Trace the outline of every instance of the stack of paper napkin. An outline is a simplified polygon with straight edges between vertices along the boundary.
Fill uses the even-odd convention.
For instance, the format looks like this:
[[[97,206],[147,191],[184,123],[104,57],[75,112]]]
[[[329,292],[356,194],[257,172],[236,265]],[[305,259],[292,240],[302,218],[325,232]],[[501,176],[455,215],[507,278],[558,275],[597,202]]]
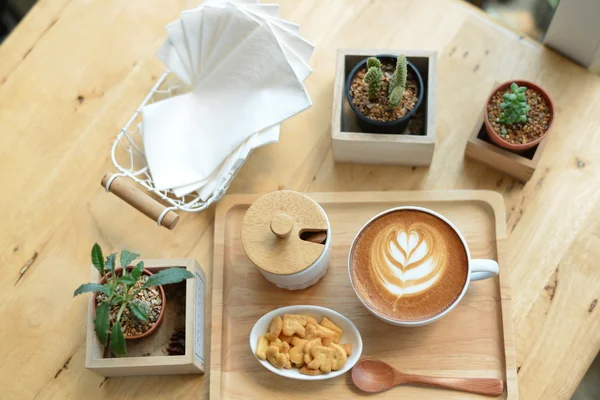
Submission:
[[[170,189],[180,197],[195,191],[204,202],[226,182],[231,173],[241,165],[254,148],[278,141],[280,122],[312,106],[303,82],[311,72],[308,61],[315,47],[298,35],[298,25],[279,19],[279,6],[250,0],[209,0],[196,9],[184,11],[179,19],[166,26],[168,37],[158,53],[159,58],[184,82],[192,87],[192,91],[144,107],[142,127],[146,157],[156,188],[161,190]]]

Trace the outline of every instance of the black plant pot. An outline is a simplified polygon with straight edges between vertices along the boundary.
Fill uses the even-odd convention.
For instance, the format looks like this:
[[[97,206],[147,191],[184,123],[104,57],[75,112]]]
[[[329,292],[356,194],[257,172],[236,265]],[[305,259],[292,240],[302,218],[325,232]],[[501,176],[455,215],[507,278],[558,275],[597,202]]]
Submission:
[[[353,79],[360,70],[365,67],[368,58],[365,58],[354,67],[348,76],[346,81],[345,90],[346,98],[357,118],[358,125],[364,133],[375,133],[400,134],[404,132],[412,116],[416,113],[422,102],[424,94],[424,86],[422,78],[419,72],[411,62],[407,61],[407,79],[414,80],[417,82],[418,90],[418,99],[414,108],[401,118],[393,121],[380,121],[371,119],[364,115],[354,106],[350,93],[350,86]],[[395,66],[397,60],[397,56],[385,54],[375,56],[382,64],[391,63]]]

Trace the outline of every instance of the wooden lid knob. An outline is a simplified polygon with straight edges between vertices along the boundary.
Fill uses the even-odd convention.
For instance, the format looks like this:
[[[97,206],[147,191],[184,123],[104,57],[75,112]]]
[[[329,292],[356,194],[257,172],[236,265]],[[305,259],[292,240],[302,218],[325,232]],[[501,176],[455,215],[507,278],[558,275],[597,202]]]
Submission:
[[[242,221],[241,238],[244,250],[252,262],[260,269],[273,274],[286,275],[299,272],[314,264],[324,251],[324,244],[304,239],[300,236],[305,232],[327,232],[328,228],[327,219],[323,209],[315,201],[304,195],[294,191],[284,190],[266,194],[255,201],[248,209]]]
[[[275,216],[271,219],[270,226],[271,231],[280,238],[284,238],[290,235],[294,226],[294,223],[291,217],[287,215],[282,213]]]

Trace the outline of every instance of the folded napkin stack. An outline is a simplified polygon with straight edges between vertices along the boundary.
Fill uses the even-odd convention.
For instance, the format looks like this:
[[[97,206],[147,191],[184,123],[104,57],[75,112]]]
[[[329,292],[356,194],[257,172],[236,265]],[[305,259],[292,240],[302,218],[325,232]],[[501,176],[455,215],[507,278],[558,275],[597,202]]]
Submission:
[[[162,190],[171,189],[179,198],[196,191],[202,201],[206,201],[225,184],[232,172],[238,169],[253,149],[279,140],[279,124],[284,120],[310,107],[311,102],[302,82],[312,73],[308,61],[315,47],[298,35],[298,25],[279,19],[279,6],[250,0],[209,0],[196,9],[184,11],[179,19],[166,26],[168,38],[157,54],[167,67],[193,89],[187,93],[145,106],[142,110],[143,119],[142,126],[144,146],[147,160],[156,188]]]

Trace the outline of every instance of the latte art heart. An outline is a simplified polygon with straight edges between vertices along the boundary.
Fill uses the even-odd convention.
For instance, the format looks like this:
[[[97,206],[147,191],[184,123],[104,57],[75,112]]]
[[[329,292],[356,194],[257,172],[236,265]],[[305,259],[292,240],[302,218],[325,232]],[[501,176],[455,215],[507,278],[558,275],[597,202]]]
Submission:
[[[382,288],[398,298],[403,296],[416,294],[425,291],[434,285],[442,273],[445,266],[442,258],[444,254],[439,243],[428,225],[416,223],[409,226],[391,225],[380,231],[372,244],[371,250],[372,264],[371,262],[372,275]]]
[[[455,302],[463,293],[468,281],[469,265],[469,254],[464,241],[453,225],[443,218],[424,210],[410,207],[389,210],[377,215],[366,223],[357,234],[349,253],[349,270],[352,286],[363,303],[376,315],[391,321],[405,322],[424,321],[443,312]]]

